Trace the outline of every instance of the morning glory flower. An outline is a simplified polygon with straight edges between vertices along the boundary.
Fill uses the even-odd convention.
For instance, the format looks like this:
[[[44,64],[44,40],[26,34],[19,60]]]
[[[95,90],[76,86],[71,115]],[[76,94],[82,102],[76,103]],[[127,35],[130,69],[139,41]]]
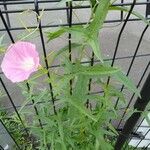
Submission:
[[[32,73],[38,70],[39,65],[40,67],[39,60],[39,55],[37,51],[36,50],[36,46],[33,44],[29,42],[26,42],[20,41],[10,45],[8,48],[2,61],[1,67],[3,72],[7,78],[11,80],[11,81],[15,83],[16,82],[20,82],[28,79],[31,74]]]

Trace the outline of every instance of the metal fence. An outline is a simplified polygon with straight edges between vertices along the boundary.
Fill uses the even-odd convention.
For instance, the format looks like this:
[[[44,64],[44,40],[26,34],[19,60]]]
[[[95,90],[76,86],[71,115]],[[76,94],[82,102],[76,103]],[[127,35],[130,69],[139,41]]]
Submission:
[[[115,149],[120,150],[125,142],[129,143],[133,138],[137,138],[138,142],[134,145],[137,150],[143,140],[149,141],[144,145],[143,149],[148,149],[150,146],[150,137],[146,137],[150,132],[149,126],[141,126],[144,118],[139,119],[141,115],[141,112],[135,113],[125,122],[123,121],[128,109],[133,107],[138,110],[144,110],[150,99],[150,76],[149,72],[150,58],[150,53],[144,53],[138,54],[143,42],[144,35],[148,33],[148,25],[145,25],[143,30],[138,31],[139,35],[134,43],[134,47],[132,47],[132,55],[122,56],[123,55],[117,56],[122,40],[124,34],[128,24],[134,23],[135,27],[138,26],[141,21],[139,18],[133,18],[131,14],[134,8],[136,7],[140,8],[143,7],[145,18],[150,19],[150,0],[140,1],[133,0],[129,1],[122,0],[117,2],[113,5],[122,6],[130,6],[130,10],[128,14],[120,11],[117,19],[114,17],[110,17],[111,19],[108,18],[105,22],[107,26],[108,25],[114,23],[120,23],[121,28],[116,32],[117,38],[113,41],[117,41],[115,43],[114,49],[109,58],[105,59],[105,61],[111,61],[111,65],[114,66],[116,62],[120,60],[123,61],[122,66],[125,65],[126,67],[125,71],[127,76],[130,76],[131,71],[135,69],[140,70],[139,77],[136,81],[137,88],[142,89],[141,91],[142,99],[136,98],[133,92],[127,95],[128,101],[127,105],[120,109],[120,113],[122,114],[122,118],[114,122],[114,125],[120,134],[118,138],[116,144]],[[87,10],[91,7],[87,4],[79,6],[74,4],[77,0],[70,2],[66,2],[66,6],[62,6],[56,7],[55,3],[60,1],[54,0],[0,0],[0,9],[1,23],[0,33],[4,33],[8,36],[13,44],[15,41],[14,35],[20,31],[24,30],[26,28],[16,25],[14,27],[14,23],[12,23],[12,15],[16,16],[18,14],[26,10],[28,7],[34,11],[39,15],[43,9],[41,5],[45,5],[44,12],[48,14],[47,19],[51,19],[51,14],[61,11],[66,18],[66,22],[62,22],[49,24],[42,23],[45,21],[39,20],[36,15],[35,17],[37,20],[39,31],[40,36],[39,40],[43,54],[46,59],[47,55],[47,49],[45,45],[46,41],[43,34],[43,30],[46,28],[53,28],[61,26],[67,26],[78,25],[88,23],[81,20],[81,22],[77,21],[73,21],[73,15],[75,10],[79,11]],[[1,85],[7,96],[11,105],[3,107],[6,111],[13,109],[17,115],[25,130],[28,135],[28,131],[17,109],[21,107],[18,103],[14,102],[15,100],[9,90],[9,84],[5,80],[2,72],[0,72],[0,79]],[[6,126],[2,120],[0,120],[2,125],[6,130],[7,134],[9,134],[12,140],[20,150],[20,147],[14,138],[12,133]],[[71,45],[71,34],[69,34],[67,38],[68,38],[69,50],[70,54],[69,59],[72,60]],[[98,60],[94,59],[93,55],[91,55],[91,61],[82,62],[82,63],[95,64]],[[48,62],[45,58],[45,66],[47,69],[55,67],[59,67],[59,64],[48,66]],[[148,129],[144,135],[138,132],[138,128],[141,127]],[[53,103],[55,102],[53,95],[52,85],[49,83],[48,87],[50,91]],[[36,25],[28,26],[28,29],[33,29],[37,27]],[[37,116],[38,114],[38,110],[36,106],[33,107]],[[120,91],[124,91],[125,89],[123,84],[120,88]],[[119,100],[118,98],[114,106],[116,108],[118,104]],[[45,128],[44,127],[39,119],[39,121],[41,128]],[[0,142],[0,149],[4,149],[3,145]],[[135,63],[140,59],[141,65]],[[132,77],[138,75],[134,71]],[[27,104],[31,106],[34,104],[34,100],[32,100],[32,104]],[[48,72],[46,76],[50,77],[50,72]],[[27,84],[29,90],[31,85]],[[91,89],[91,85],[89,85],[89,89]],[[124,42],[128,39],[124,39],[123,42]],[[98,94],[102,91],[97,91]],[[82,13],[78,14],[82,16]]]

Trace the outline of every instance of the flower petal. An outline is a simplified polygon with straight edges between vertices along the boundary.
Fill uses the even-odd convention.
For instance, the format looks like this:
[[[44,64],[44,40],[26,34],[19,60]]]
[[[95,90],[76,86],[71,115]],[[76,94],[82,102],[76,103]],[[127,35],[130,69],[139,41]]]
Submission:
[[[20,82],[25,80],[28,79],[31,73],[37,71],[39,65],[39,57],[38,53],[34,44],[27,42],[16,42],[15,44],[11,44],[8,49],[3,59],[1,66],[2,70],[8,79],[9,79],[13,82]]]

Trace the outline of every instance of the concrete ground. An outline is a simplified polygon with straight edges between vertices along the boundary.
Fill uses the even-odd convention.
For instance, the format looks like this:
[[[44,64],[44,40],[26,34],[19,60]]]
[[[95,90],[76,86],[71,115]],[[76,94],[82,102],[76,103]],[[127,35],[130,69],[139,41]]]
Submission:
[[[134,53],[141,35],[146,25],[141,21],[128,22],[126,27],[121,38],[120,44],[118,50],[117,57],[124,57],[133,56]],[[137,54],[138,57],[135,60],[129,75],[136,85],[140,79],[141,76],[150,59],[150,29],[148,29],[145,34],[142,41],[141,45]],[[108,59],[112,58],[116,44],[117,38],[123,23],[113,23],[109,24],[105,24],[100,34],[100,40],[104,58]],[[21,20],[28,26],[37,26],[36,18],[34,13],[24,13],[22,14],[14,13],[10,13],[9,15],[11,26],[12,28],[17,27],[23,27]],[[58,11],[44,11],[42,18],[42,25],[53,24],[63,24],[67,23],[66,14],[66,10],[60,10]],[[24,102],[24,98],[21,93],[20,89],[17,85],[12,83],[2,74],[0,74],[16,106],[20,105]],[[47,53],[50,53],[50,51],[55,50],[57,51],[68,43],[67,37],[66,35],[61,38],[54,40],[50,43],[46,43],[47,40],[45,36],[45,42]],[[78,10],[73,10],[73,23],[84,22],[88,21],[90,14],[90,9],[82,9]],[[122,68],[124,72],[127,72],[132,59],[133,58],[119,59],[115,61],[115,66],[118,66]],[[34,4],[22,5],[8,5],[8,10],[19,10],[34,9]],[[36,45],[41,57],[43,56],[42,46],[41,41],[39,36],[33,39],[31,37],[27,40],[36,44]],[[7,96],[1,98],[0,105],[2,107],[6,106],[10,112],[12,110],[12,106]],[[22,34],[25,33],[25,30],[12,30],[11,32],[16,42]],[[119,19],[120,15],[120,12],[110,12],[107,17],[107,20]],[[55,7],[63,7],[53,3],[39,4],[39,8],[43,9]],[[142,5],[140,6],[135,6],[135,10],[145,16],[146,5]],[[6,32],[6,31],[0,31],[0,36],[5,34],[4,41],[8,46],[11,42]],[[124,90],[125,96],[126,94],[127,101],[131,98],[132,92]],[[149,68],[146,74],[140,87],[141,88],[150,70]],[[2,21],[0,19],[0,29],[4,28]],[[96,92],[98,89],[93,86],[92,92]],[[5,94],[3,87],[1,85],[0,90]],[[3,56],[2,54],[0,57],[0,65]],[[124,109],[121,109],[120,114],[122,114]],[[84,3],[81,5],[86,5],[89,3]],[[57,60],[55,63],[56,64],[60,63]],[[43,89],[43,84],[39,86]],[[3,11],[5,9],[0,5]],[[44,65],[44,61],[40,63]],[[116,120],[113,124],[117,124]],[[126,2],[133,2],[131,0]],[[143,2],[143,0],[141,1],[139,0],[138,2]],[[131,18],[135,18],[133,15]],[[133,104],[136,98],[135,97],[132,106]],[[45,27],[43,30],[46,31]],[[1,73],[1,68],[0,71]]]

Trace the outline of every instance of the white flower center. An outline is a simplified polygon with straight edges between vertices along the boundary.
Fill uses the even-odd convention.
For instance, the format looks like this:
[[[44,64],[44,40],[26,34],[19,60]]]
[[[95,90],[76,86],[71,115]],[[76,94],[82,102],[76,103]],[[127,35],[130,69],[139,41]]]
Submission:
[[[31,70],[34,66],[34,61],[32,57],[28,57],[24,59],[22,63],[22,68],[26,71],[27,71]]]

